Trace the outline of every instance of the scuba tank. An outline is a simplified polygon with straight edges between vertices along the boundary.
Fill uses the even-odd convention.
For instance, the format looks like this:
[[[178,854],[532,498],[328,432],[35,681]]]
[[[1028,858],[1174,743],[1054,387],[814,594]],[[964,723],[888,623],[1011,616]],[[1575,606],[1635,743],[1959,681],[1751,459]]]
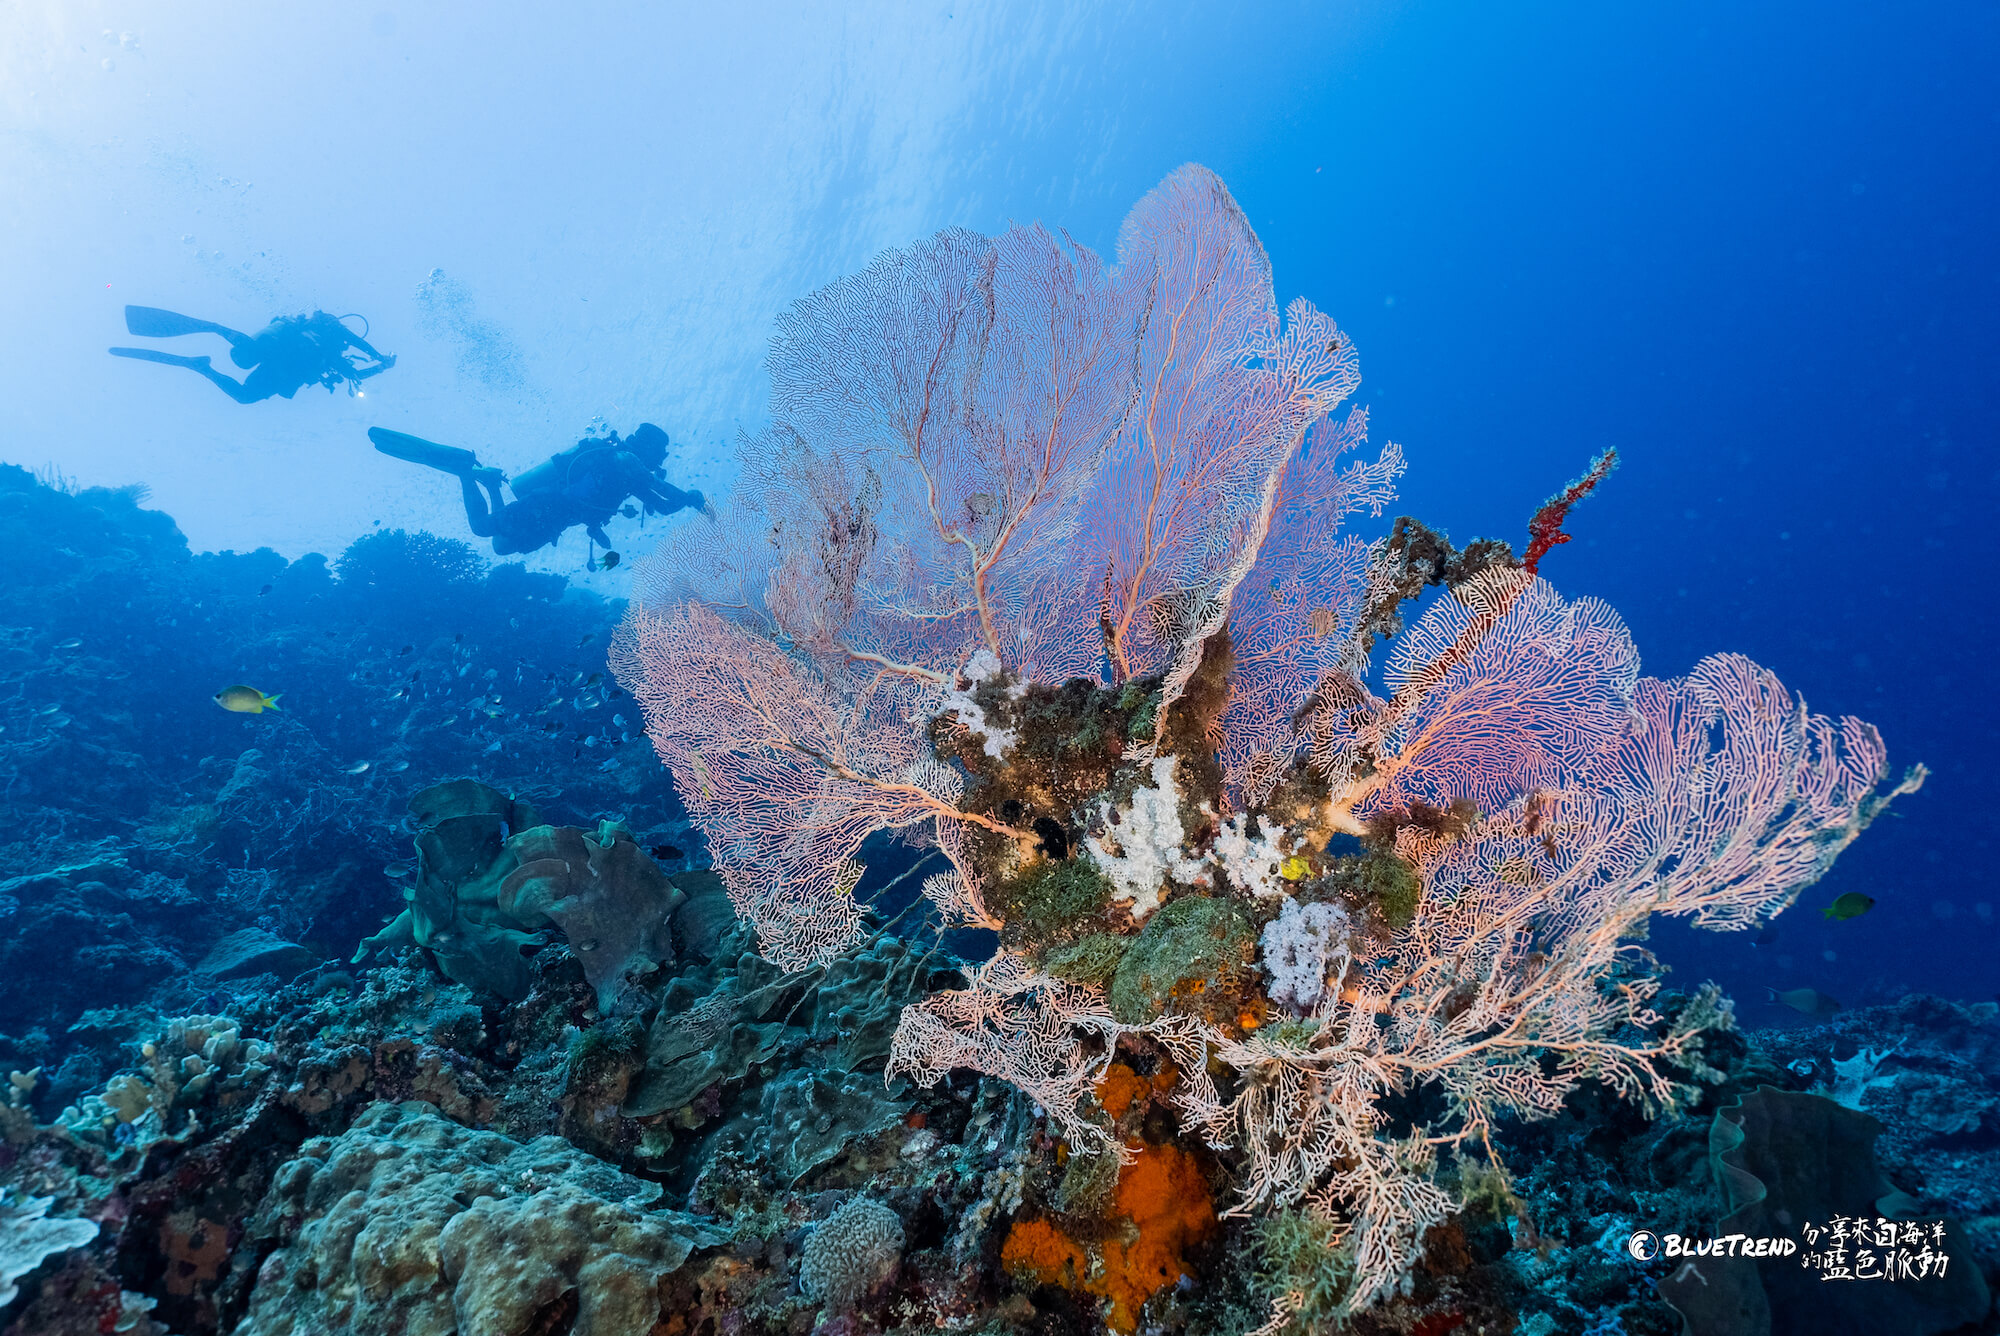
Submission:
[[[531,495],[553,493],[560,490],[567,471],[567,456],[570,452],[566,451],[535,466],[512,478],[509,483],[515,496],[524,500]]]
[[[620,445],[616,439],[588,438],[511,479],[510,485],[515,496],[524,499],[541,494],[553,494],[567,491],[573,469],[586,455],[599,451],[616,451]]]

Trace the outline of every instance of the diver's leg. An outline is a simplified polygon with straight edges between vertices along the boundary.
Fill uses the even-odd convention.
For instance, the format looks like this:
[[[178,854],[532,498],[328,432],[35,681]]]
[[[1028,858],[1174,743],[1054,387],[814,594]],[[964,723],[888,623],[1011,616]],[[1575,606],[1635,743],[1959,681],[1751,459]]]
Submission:
[[[259,363],[245,375],[244,385],[253,400],[276,396],[291,399],[299,390],[322,383],[331,394],[335,383],[324,378],[317,369],[302,365],[289,358],[272,358]]]
[[[500,509],[497,492],[493,499],[494,504],[489,506],[488,498],[480,489],[470,470],[460,476],[463,500],[466,510],[469,527],[474,535],[483,538],[494,537],[496,527],[494,522]]]
[[[496,474],[489,487],[498,486],[498,470],[481,469],[475,453],[468,449],[440,444],[404,433],[377,427],[369,429],[367,434],[377,450],[392,457],[419,464],[466,478],[479,474]]]
[[[213,333],[223,337],[234,345],[250,337],[218,323],[186,316],[159,308],[129,305],[124,309],[128,332],[140,337],[163,338],[198,333]]]
[[[245,385],[213,369],[207,356],[187,357],[145,349],[113,348],[109,352],[117,356],[183,367],[194,371],[210,380],[239,403],[250,403],[263,396],[250,393]]]

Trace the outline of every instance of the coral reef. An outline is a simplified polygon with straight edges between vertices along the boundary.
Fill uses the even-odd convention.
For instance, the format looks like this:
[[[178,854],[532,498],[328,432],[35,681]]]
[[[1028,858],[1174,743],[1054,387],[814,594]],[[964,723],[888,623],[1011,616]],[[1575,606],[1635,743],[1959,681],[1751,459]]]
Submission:
[[[0,468],[0,533],[23,558],[0,600],[0,779],[16,809],[0,907],[0,1314],[9,1336],[463,1331],[505,1336],[897,1336],[944,1329],[996,1336],[1532,1333],[1595,1336],[1841,1328],[1831,1289],[1755,1261],[1696,1275],[1627,1249],[1632,1234],[1779,1231],[1836,1209],[1940,1222],[1951,1284],[1868,1293],[1855,1307],[1877,1331],[1991,1330],[2000,1254],[2000,1007],[1921,998],[1748,1032],[1713,985],[1670,992],[1641,941],[1656,914],[1726,931],[1769,922],[1900,794],[1873,728],[1811,713],[1769,673],[1734,655],[1649,679],[1618,615],[1537,576],[1607,457],[1533,517],[1525,553],[1484,539],[1462,549],[1406,516],[1374,542],[1346,527],[1392,501],[1403,452],[1367,449],[1351,341],[1305,301],[1279,311],[1263,251],[1219,180],[1185,168],[1133,211],[1113,266],[1046,229],[943,233],[804,300],[780,321],[771,429],[746,443],[740,490],[715,516],[682,515],[622,609],[428,534],[372,534],[338,559],[195,553],[136,493],[53,488]],[[285,701],[259,716],[215,710],[211,693],[241,679]]]
[[[1307,1208],[1351,1249],[1350,1317],[1401,1292],[1464,1202],[1440,1171],[1440,1152],[1495,1154],[1496,1125],[1551,1116],[1590,1082],[1661,1115],[1697,1097],[1710,1036],[1731,1018],[1710,991],[1668,1016],[1643,938],[1653,915],[1736,931],[1783,911],[1892,800],[1922,786],[1922,766],[1891,783],[1882,738],[1862,720],[1813,715],[1766,670],[1734,654],[1709,657],[1680,679],[1644,678],[1627,628],[1606,604],[1563,598],[1537,570],[1616,459],[1609,451],[1533,516],[1524,558],[1490,542],[1462,552],[1413,523],[1377,546],[1341,531],[1347,518],[1392,501],[1400,450],[1361,460],[1366,414],[1336,411],[1359,382],[1352,342],[1303,299],[1279,313],[1262,248],[1218,179],[1193,166],[1171,174],[1127,218],[1115,267],[1036,228],[938,235],[800,302],[782,321],[771,361],[773,427],[742,447],[742,483],[712,532],[679,531],[649,563],[613,659],[762,953],[789,971],[823,968],[860,935],[858,853],[883,831],[937,851],[950,866],[923,884],[944,925],[997,932],[1000,952],[966,971],[966,986],[903,1009],[887,1072],[928,1087],[960,1068],[1004,1079],[1035,1099],[1070,1152],[1152,1166],[1190,1154],[1221,1154],[1231,1216]],[[1177,1125],[1138,1148],[1117,1132],[1101,1091],[1121,1052],[1147,1052],[1179,1073],[1168,1099]],[[1014,1254],[1044,1284],[1075,1272],[1070,1235],[1029,1219]],[[1120,1287],[1121,1252],[1092,1252],[1093,1291],[1127,1330],[1158,1285]],[[683,1062],[720,1034],[717,1015],[688,1010],[656,1056]],[[779,1040],[767,1031],[747,1049],[715,1044],[739,1066],[768,1060]],[[1445,592],[1406,627],[1401,602],[1439,581]],[[1267,1314],[1279,1326],[1299,1315],[1287,1290]]]
[[[541,825],[532,807],[475,780],[454,780],[417,793],[410,802],[416,849],[413,878],[402,892],[408,907],[355,952],[354,964],[372,953],[409,945],[423,949],[447,977],[478,990],[519,1002],[531,986],[525,954],[547,943],[543,929],[561,930],[595,988],[600,1009],[608,1015],[640,1004],[635,982],[674,959],[669,919],[683,896],[619,821],[603,821],[595,831]]]
[[[12,1301],[19,1291],[14,1283],[48,1258],[93,1241],[99,1233],[96,1224],[83,1219],[47,1218],[46,1213],[54,1199],[45,1197],[14,1201],[0,1198],[0,1307]]]
[[[327,1330],[424,1331],[473,1330],[507,1334],[546,1330],[553,1312],[567,1308],[575,1332],[617,1336],[649,1331],[661,1314],[657,1284],[714,1234],[684,1215],[652,1209],[660,1186],[624,1175],[553,1136],[523,1144],[453,1124],[427,1105],[377,1103],[338,1138],[314,1139],[278,1171],[269,1194],[248,1226],[250,1237],[275,1248],[260,1266],[240,1332],[270,1336]]]
[[[145,1003],[180,1013],[211,1009],[259,979],[345,956],[399,906],[396,876],[409,847],[393,816],[410,795],[450,777],[474,775],[507,792],[548,795],[556,823],[640,810],[656,814],[638,842],[701,854],[639,737],[637,709],[600,671],[618,609],[553,577],[486,563],[464,543],[390,530],[367,536],[333,563],[314,553],[289,563],[271,551],[193,553],[169,516],[143,506],[144,490],[46,487],[23,469],[0,465],[0,540],[17,556],[0,591],[0,778],[12,817],[0,850],[0,1059],[48,1070],[42,1098],[59,1108],[102,1079],[115,1055],[69,1035],[86,1012]],[[239,716],[215,708],[212,694],[245,676],[285,696],[281,711]],[[253,928],[296,946],[227,964],[214,953],[224,939]]]
[[[895,1212],[866,1198],[854,1197],[814,1229],[803,1247],[799,1270],[801,1288],[808,1297],[820,1300],[835,1310],[844,1309],[891,1277],[900,1261],[904,1242],[903,1224]]]

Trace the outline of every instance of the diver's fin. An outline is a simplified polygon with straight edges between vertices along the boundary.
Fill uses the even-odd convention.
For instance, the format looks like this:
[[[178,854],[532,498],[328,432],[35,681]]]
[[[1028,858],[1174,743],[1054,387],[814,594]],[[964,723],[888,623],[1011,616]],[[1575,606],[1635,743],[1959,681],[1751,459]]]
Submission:
[[[210,367],[210,359],[206,356],[192,357],[168,353],[151,349],[113,347],[108,350],[111,355],[127,358],[195,369],[204,369]]]
[[[467,449],[439,444],[403,433],[376,427],[368,429],[368,435],[378,451],[393,457],[465,477],[479,466],[476,454]]]
[[[197,333],[214,333],[229,336],[237,333],[223,325],[186,316],[168,310],[128,304],[125,308],[125,316],[128,332],[139,337],[164,338]]]

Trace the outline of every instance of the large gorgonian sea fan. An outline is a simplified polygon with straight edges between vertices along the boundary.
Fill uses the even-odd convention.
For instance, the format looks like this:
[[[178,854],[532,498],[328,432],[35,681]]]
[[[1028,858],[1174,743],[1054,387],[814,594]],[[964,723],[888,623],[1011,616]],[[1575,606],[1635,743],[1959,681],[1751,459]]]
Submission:
[[[1566,600],[1501,546],[1427,568],[1447,589],[1393,644],[1376,693],[1369,662],[1413,584],[1409,550],[1353,538],[1344,522],[1391,502],[1401,451],[1362,458],[1365,414],[1335,411],[1359,381],[1349,340],[1302,300],[1279,319],[1263,251],[1219,180],[1187,166],[1144,199],[1125,225],[1115,268],[1042,228],[940,233],[798,303],[773,344],[773,425],[743,445],[740,485],[714,521],[684,519],[643,570],[613,660],[763,953],[788,969],[820,964],[853,943],[862,917],[852,897],[862,840],[881,829],[932,842],[953,866],[924,887],[949,920],[1001,928],[1006,951],[902,1015],[889,1069],[928,1083],[961,1066],[1004,1078],[1035,1097],[1071,1145],[1124,1153],[1089,1094],[1128,1035],[1172,1054],[1183,1129],[1237,1153],[1236,1212],[1292,1206],[1320,1213],[1354,1255],[1350,1311],[1371,1304],[1410,1274],[1426,1231],[1456,1207],[1434,1175],[1439,1149],[1484,1146],[1499,1116],[1545,1117],[1585,1079],[1658,1109],[1703,1071],[1699,1034],[1728,1016],[1711,992],[1667,1019],[1638,936],[1655,912],[1736,930],[1784,909],[1922,769],[1885,791],[1886,749],[1867,723],[1812,714],[1768,673],[1736,655],[1706,658],[1683,679],[1646,679],[1622,619],[1596,599]],[[1097,983],[1054,975],[1049,951],[1089,934],[1129,937],[1179,895],[1234,896],[1250,920],[1277,918],[1300,865],[1325,870],[1322,898],[1356,895],[1328,869],[1328,838],[1361,833],[1416,893],[1395,916],[1359,899],[1326,920],[1369,924],[1323,951],[1329,977],[1278,1026],[1164,1002],[1150,1019],[1114,1009]],[[1071,794],[1057,821],[1093,826],[1051,854],[990,787],[1023,777],[1008,705],[1078,677],[1139,689],[1152,726],[1123,733],[1123,825],[1105,793]],[[1076,924],[1008,923],[988,898],[1064,857],[1118,865],[1113,905]],[[1533,556],[1561,542],[1560,520],[1610,466],[1608,455],[1536,517]],[[1190,737],[1165,735],[1182,692],[1205,709]],[[977,748],[942,760],[931,740],[976,735]]]
[[[1383,505],[1401,461],[1393,446],[1361,476],[1324,476],[1341,500],[1314,504],[1281,490],[1303,438],[1359,383],[1352,343],[1303,299],[1278,316],[1266,254],[1220,180],[1193,165],[1170,175],[1126,220],[1116,267],[1040,227],[1016,227],[993,240],[956,230],[881,257],[865,271],[804,299],[781,319],[772,354],[773,425],[741,446],[742,480],[714,522],[683,523],[642,568],[613,663],[645,711],[650,735],[708,841],[734,900],[779,964],[808,965],[847,945],[858,918],[846,896],[854,853],[870,831],[941,819],[938,842],[959,863],[949,797],[910,806],[906,769],[928,753],[923,730],[975,662],[1022,681],[1057,684],[1075,677],[1163,677],[1162,713],[1194,669],[1274,521],[1307,524],[1320,544],[1355,507]],[[984,921],[976,869],[958,867],[950,906],[962,919]],[[1332,457],[1361,443],[1356,429],[1308,452],[1315,486]]]

